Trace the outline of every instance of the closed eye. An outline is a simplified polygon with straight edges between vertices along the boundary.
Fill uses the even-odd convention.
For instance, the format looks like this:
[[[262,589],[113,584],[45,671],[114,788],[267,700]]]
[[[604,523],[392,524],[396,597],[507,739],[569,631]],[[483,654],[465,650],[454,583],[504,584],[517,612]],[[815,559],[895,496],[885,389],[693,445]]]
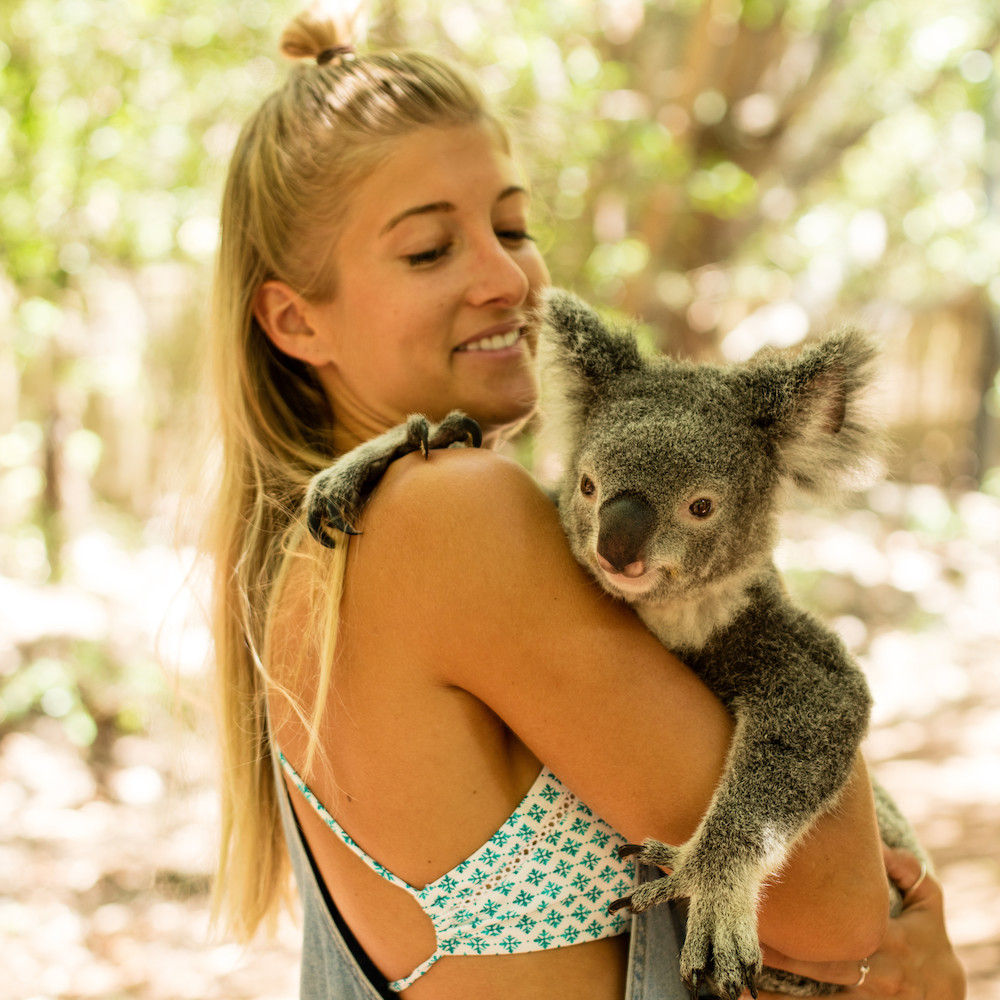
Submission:
[[[530,241],[534,241],[534,237],[525,230],[521,229],[510,229],[508,230],[495,230],[497,237],[502,241],[508,243],[518,244]]]
[[[449,242],[425,251],[405,255],[404,258],[410,267],[417,267],[433,263],[447,255],[452,246],[452,242]]]

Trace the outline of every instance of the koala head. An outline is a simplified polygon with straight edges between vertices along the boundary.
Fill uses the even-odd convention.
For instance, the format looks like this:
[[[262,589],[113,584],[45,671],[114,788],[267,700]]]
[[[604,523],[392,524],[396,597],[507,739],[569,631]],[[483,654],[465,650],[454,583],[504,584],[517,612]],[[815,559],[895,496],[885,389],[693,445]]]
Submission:
[[[875,350],[861,333],[845,331],[799,353],[764,351],[742,365],[716,366],[641,355],[632,332],[609,328],[588,305],[558,289],[547,296],[544,341],[547,386],[555,421],[565,440],[565,471],[559,494],[560,514],[575,555],[608,591],[637,605],[700,597],[725,581],[748,578],[769,563],[776,538],[777,519],[788,485],[827,499],[876,458],[879,435],[859,416],[858,397],[869,381]]]

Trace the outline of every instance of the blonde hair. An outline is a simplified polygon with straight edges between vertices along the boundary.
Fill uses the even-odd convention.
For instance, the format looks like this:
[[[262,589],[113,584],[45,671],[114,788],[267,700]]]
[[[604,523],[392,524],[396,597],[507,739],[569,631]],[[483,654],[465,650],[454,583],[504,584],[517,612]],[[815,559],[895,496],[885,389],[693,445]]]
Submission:
[[[292,556],[312,559],[310,635],[304,649],[319,656],[320,679],[315,706],[295,709],[314,735],[330,677],[347,544],[324,550],[303,531],[299,510],[309,479],[334,459],[332,407],[311,367],[276,350],[254,317],[254,297],[264,281],[279,279],[314,301],[327,301],[335,292],[335,262],[316,248],[333,246],[354,184],[387,155],[394,141],[419,127],[492,123],[506,142],[506,133],[472,78],[449,62],[417,52],[329,53],[353,41],[359,18],[303,14],[292,22],[282,39],[283,52],[296,58],[323,58],[294,68],[284,86],[269,97],[245,127],[233,155],[223,201],[213,309],[212,364],[222,455],[220,480],[206,542],[214,562],[214,633],[222,775],[221,843],[213,912],[239,940],[250,940],[262,922],[272,927],[288,885],[288,859],[282,836],[267,734],[267,697],[280,689],[269,675],[270,625]]]

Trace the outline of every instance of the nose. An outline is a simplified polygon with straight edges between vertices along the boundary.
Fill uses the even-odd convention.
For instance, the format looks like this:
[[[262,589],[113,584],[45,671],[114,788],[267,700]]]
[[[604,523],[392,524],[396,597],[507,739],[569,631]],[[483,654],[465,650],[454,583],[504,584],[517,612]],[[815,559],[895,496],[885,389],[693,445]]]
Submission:
[[[530,292],[530,282],[528,276],[510,249],[491,233],[475,258],[468,293],[469,301],[474,305],[496,304],[507,307],[522,305]]]
[[[609,499],[602,504],[598,513],[598,532],[597,550],[598,560],[604,569],[631,577],[641,576],[646,570],[646,549],[655,527],[656,517],[654,509],[643,497],[633,493],[623,493]]]

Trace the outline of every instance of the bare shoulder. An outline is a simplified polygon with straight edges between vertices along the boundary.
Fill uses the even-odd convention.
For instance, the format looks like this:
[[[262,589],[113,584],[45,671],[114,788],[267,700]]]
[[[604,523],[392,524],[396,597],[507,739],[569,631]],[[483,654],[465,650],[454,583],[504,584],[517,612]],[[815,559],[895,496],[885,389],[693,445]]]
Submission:
[[[552,501],[527,472],[495,454],[456,450],[422,459],[411,455],[397,462],[377,491],[362,522],[351,574],[359,615],[388,609],[395,641],[405,644],[405,666],[439,687],[464,691],[489,708],[584,801],[627,836],[639,839],[658,829],[686,839],[698,821],[719,773],[731,730],[725,712],[708,690],[653,637],[628,607],[605,594],[572,556]],[[652,775],[662,759],[676,762],[683,776],[649,797],[636,794],[635,770]],[[642,691],[644,708],[637,710],[636,692]]]
[[[426,461],[418,452],[407,456],[392,465],[372,500],[371,513],[380,523],[382,518],[408,517],[417,514],[434,519],[448,517],[451,513],[466,514],[475,511],[484,516],[501,516],[513,507],[522,508],[554,522],[556,518],[554,506],[545,492],[528,472],[515,462],[490,450],[464,448],[431,451]]]
[[[535,570],[538,557],[557,560],[560,572],[588,580],[571,555],[560,526],[557,512],[548,495],[527,471],[511,460],[490,451],[471,449],[432,451],[426,461],[418,454],[409,455],[392,465],[373,497],[362,523],[363,541],[358,548],[362,558],[366,545],[393,564],[409,563],[419,568],[422,585],[454,582],[456,574],[465,574],[465,585],[489,579],[493,571],[505,574],[516,573],[519,567]],[[517,583],[511,579],[504,589]]]

